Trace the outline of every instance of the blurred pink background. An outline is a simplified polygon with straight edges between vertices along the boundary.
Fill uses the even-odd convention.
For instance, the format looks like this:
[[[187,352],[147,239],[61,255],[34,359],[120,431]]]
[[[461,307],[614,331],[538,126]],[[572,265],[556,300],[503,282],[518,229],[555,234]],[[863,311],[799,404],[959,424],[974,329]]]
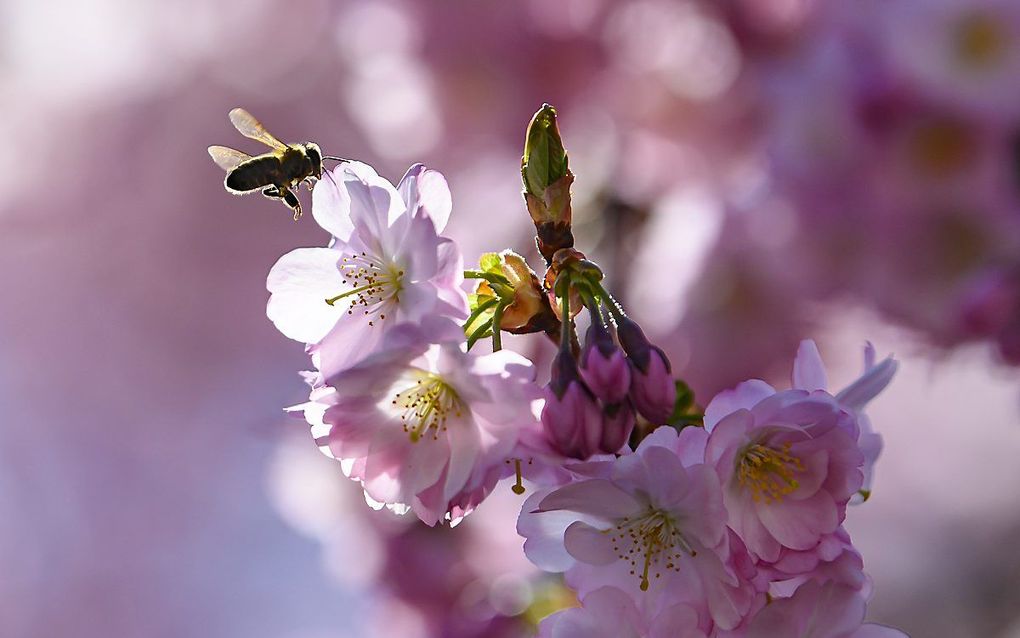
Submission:
[[[505,489],[453,531],[423,531],[369,509],[335,465],[316,451],[302,422],[286,418],[281,409],[304,399],[302,346],[279,335],[265,317],[265,274],[281,253],[327,240],[309,218],[293,224],[280,204],[228,195],[204,147],[216,143],[257,151],[231,129],[226,113],[244,105],[284,141],[316,140],[327,153],[364,159],[395,181],[412,161],[423,161],[446,174],[455,198],[449,233],[470,258],[511,246],[538,262],[520,195],[519,163],[525,125],[542,102],[556,104],[573,166],[577,243],[608,270],[612,285],[664,345],[701,400],[751,375],[784,384],[799,338],[818,338],[836,388],[856,376],[864,339],[901,359],[900,375],[869,412],[886,443],[870,502],[850,511],[848,525],[876,585],[870,616],[922,638],[1020,638],[1020,391],[1020,273],[1020,84],[1020,8],[1004,0],[870,0],[853,5],[797,0],[610,0],[244,1],[154,3],[2,0],[0,9],[0,190],[0,573],[0,636],[279,637],[524,635],[519,614],[550,593],[525,562],[513,527],[519,501]]]

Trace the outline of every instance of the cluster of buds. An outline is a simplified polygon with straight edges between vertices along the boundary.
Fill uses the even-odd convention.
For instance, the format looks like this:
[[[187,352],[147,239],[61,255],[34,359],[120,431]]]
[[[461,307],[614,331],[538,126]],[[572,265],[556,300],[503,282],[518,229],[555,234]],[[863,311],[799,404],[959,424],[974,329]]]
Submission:
[[[546,104],[536,114],[528,127],[522,164],[523,195],[536,229],[537,246],[547,263],[546,274],[541,280],[521,256],[510,251],[482,256],[479,269],[467,275],[481,280],[471,299],[472,312],[466,327],[470,344],[491,335],[494,349],[500,348],[499,332],[521,333],[544,332],[559,343],[545,397],[541,420],[551,447],[567,458],[585,459],[598,453],[618,453],[630,440],[639,416],[653,426],[666,423],[674,412],[677,388],[668,358],[662,350],[649,342],[639,325],[627,316],[621,306],[602,285],[603,272],[572,245],[570,187],[573,177],[556,122],[556,111]],[[577,335],[577,317],[586,309],[590,323],[582,348]]]
[[[559,300],[558,308],[562,323],[559,348],[553,363],[551,380],[545,391],[546,402],[541,417],[546,434],[556,450],[567,457],[585,459],[595,454],[618,452],[629,442],[638,414],[653,425],[665,424],[674,411],[676,388],[669,360],[662,350],[650,344],[640,327],[626,315],[618,303],[603,287],[601,270],[576,250],[563,248],[556,253],[550,270],[556,273],[551,293]],[[590,322],[582,348],[577,352],[573,299],[580,299],[580,306],[587,310]]]

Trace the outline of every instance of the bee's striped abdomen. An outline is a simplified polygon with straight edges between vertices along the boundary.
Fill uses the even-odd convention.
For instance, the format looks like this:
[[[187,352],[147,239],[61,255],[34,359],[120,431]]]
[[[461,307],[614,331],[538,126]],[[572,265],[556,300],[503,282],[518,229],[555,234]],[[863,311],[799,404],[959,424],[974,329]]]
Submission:
[[[283,176],[281,160],[277,155],[267,154],[250,159],[240,164],[228,173],[224,185],[230,190],[237,192],[250,192],[271,185],[280,185],[286,182],[286,178]]]

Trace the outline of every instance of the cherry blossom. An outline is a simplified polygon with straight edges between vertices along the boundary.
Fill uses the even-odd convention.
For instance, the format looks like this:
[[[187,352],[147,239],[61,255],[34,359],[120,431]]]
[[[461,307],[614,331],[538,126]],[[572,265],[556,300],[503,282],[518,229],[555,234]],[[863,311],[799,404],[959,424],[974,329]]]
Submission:
[[[403,321],[418,321],[430,313],[459,318],[466,316],[466,297],[459,287],[462,277],[461,252],[451,240],[439,236],[450,215],[450,194],[442,175],[415,164],[395,188],[366,164],[347,161],[326,174],[313,191],[312,214],[318,224],[333,235],[328,248],[298,248],[281,257],[270,272],[266,285],[271,294],[266,313],[284,335],[308,344],[317,366],[328,377],[370,354],[379,343],[387,327]]]

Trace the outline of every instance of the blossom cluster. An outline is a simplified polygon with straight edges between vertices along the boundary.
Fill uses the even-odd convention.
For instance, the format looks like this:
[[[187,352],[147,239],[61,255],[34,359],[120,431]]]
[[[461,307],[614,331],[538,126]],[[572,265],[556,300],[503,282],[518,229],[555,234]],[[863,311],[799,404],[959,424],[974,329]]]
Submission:
[[[603,271],[572,245],[570,190],[573,179],[551,106],[544,106],[529,126],[522,168],[525,199],[547,272],[540,279],[523,257],[509,251],[484,256],[477,269],[464,270],[458,244],[443,235],[453,204],[444,176],[417,164],[394,186],[364,163],[344,161],[314,185],[312,215],[331,236],[326,247],[297,249],[283,256],[270,271],[268,315],[283,334],[303,343],[315,369],[305,375],[311,388],[308,402],[291,409],[303,414],[321,451],[338,460],[343,473],[360,484],[370,505],[416,515],[424,524],[457,523],[513,473],[515,494],[534,490],[523,502],[518,524],[527,558],[544,571],[561,572],[581,605],[546,617],[539,627],[540,636],[632,636],[865,638],[903,636],[899,631],[862,623],[870,589],[861,558],[843,527],[848,503],[870,495],[870,474],[882,444],[862,410],[890,382],[897,365],[891,357],[879,362],[869,344],[862,376],[843,391],[831,395],[817,347],[803,341],[794,364],[793,389],[780,390],[755,379],[715,396],[702,413],[667,358],[603,285]],[[543,335],[558,344],[548,384],[540,385],[532,362],[502,347],[502,332]],[[583,344],[577,334],[583,312],[589,323]],[[465,276],[478,282],[470,297],[463,288]],[[491,352],[481,352],[480,344],[491,337]]]

